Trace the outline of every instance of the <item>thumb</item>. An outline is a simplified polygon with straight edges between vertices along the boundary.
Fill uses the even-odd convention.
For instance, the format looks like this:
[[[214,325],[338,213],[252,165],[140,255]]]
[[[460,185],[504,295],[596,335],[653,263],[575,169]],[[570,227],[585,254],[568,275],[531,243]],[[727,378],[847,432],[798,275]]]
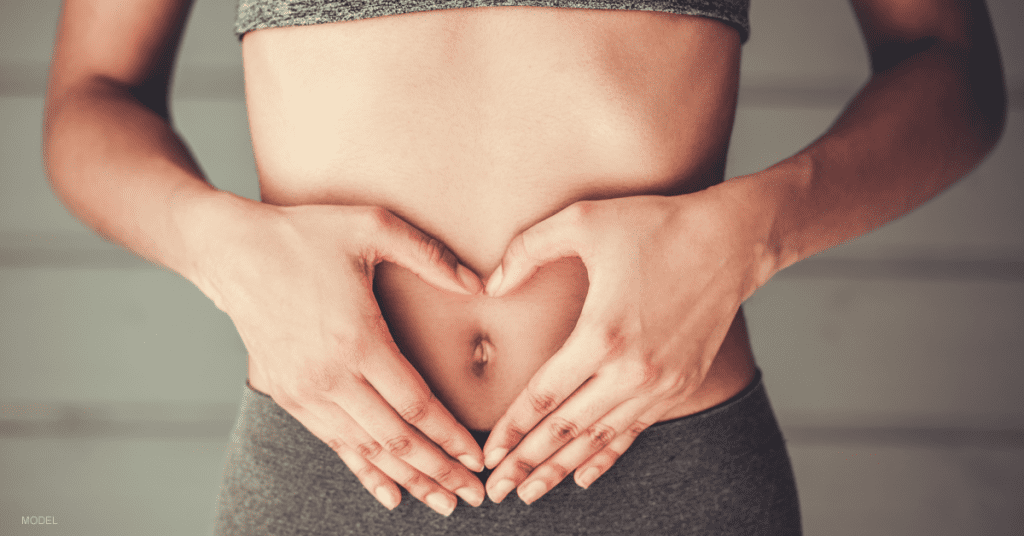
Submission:
[[[580,256],[578,227],[572,224],[575,220],[570,207],[563,210],[527,229],[512,239],[502,259],[501,263],[488,279],[485,292],[491,297],[500,297],[514,290],[527,280],[543,265],[565,257]]]
[[[373,247],[378,261],[386,260],[408,269],[429,284],[439,289],[466,294],[477,294],[482,290],[483,284],[474,272],[460,263],[453,253],[440,241],[429,236],[390,212],[384,210],[374,241]]]

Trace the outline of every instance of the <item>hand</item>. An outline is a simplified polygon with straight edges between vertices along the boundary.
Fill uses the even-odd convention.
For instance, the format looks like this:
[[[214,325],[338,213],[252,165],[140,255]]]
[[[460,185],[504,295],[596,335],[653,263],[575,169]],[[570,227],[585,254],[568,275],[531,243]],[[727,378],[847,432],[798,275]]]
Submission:
[[[647,196],[577,202],[513,238],[500,265],[487,283],[487,293],[497,297],[512,292],[542,265],[565,256],[579,256],[587,268],[590,287],[576,327],[560,349],[542,366],[496,424],[484,448],[486,465],[495,468],[486,485],[490,499],[499,503],[514,487],[523,501],[531,504],[575,469],[575,483],[585,488],[614,464],[640,432],[677,408],[701,385],[742,302],[767,279],[773,265],[763,246],[767,224],[757,221],[723,189],[713,188],[677,197]]]
[[[375,497],[392,510],[402,499],[396,482],[441,514],[449,515],[458,503],[453,492],[475,507],[483,502],[483,485],[468,469],[482,471],[482,453],[472,436],[432,394],[421,377],[401,354],[391,337],[371,289],[375,265],[385,260],[401,265],[439,289],[466,294],[479,293],[484,285],[445,248],[393,214],[381,208],[322,205],[279,207],[250,201],[232,221],[227,232],[216,231],[208,259],[203,262],[201,289],[232,319],[248,351],[250,380],[317,437],[329,445]]]

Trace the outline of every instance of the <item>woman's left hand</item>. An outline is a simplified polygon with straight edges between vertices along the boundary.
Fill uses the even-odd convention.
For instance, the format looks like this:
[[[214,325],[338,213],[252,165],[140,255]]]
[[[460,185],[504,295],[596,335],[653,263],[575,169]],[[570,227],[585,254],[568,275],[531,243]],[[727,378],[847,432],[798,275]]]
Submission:
[[[486,485],[489,498],[498,503],[515,487],[524,503],[532,503],[574,470],[576,483],[585,488],[607,471],[640,433],[683,402],[700,387],[742,302],[772,275],[775,264],[766,245],[769,225],[725,183],[699,192],[674,197],[644,196],[578,202],[529,228],[512,240],[498,269],[488,278],[487,293],[495,297],[510,293],[544,264],[568,256],[579,256],[588,270],[589,290],[576,326],[562,347],[538,371],[495,426],[484,448],[486,466],[495,468]]]

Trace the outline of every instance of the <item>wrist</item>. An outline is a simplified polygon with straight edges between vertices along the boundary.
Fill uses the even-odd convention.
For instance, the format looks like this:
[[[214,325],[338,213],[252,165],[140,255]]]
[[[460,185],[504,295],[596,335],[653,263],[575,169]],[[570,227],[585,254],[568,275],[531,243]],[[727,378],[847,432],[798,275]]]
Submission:
[[[809,162],[804,162],[800,159],[789,159],[762,171],[733,178],[710,188],[716,190],[720,198],[726,205],[726,211],[734,221],[742,223],[740,228],[754,254],[752,277],[757,289],[777,273],[803,258],[794,220],[801,214],[800,201],[803,192],[804,178],[809,177]]]
[[[218,300],[213,294],[215,286],[210,283],[220,262],[218,260],[230,244],[238,242],[238,231],[251,226],[255,217],[254,211],[269,206],[225,191],[211,190],[187,196],[181,196],[175,201],[173,215],[175,227],[180,234],[182,247],[178,266],[173,269],[195,285],[217,304]]]

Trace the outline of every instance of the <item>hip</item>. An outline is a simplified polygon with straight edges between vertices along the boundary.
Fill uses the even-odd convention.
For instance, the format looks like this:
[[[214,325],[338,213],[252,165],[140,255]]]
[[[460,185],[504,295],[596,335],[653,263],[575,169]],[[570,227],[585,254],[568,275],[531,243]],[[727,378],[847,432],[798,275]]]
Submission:
[[[587,490],[576,487],[568,478],[531,506],[515,500],[473,508],[461,502],[451,517],[443,518],[405,493],[398,508],[389,512],[368,493],[334,453],[268,397],[246,386],[232,439],[218,509],[217,534],[359,534],[363,535],[430,534],[625,534],[643,530],[649,534],[800,534],[800,516],[796,487],[786,446],[757,369],[751,382],[728,400],[695,414],[657,424],[644,431],[619,461]],[[481,443],[486,439],[485,431],[474,434]]]

